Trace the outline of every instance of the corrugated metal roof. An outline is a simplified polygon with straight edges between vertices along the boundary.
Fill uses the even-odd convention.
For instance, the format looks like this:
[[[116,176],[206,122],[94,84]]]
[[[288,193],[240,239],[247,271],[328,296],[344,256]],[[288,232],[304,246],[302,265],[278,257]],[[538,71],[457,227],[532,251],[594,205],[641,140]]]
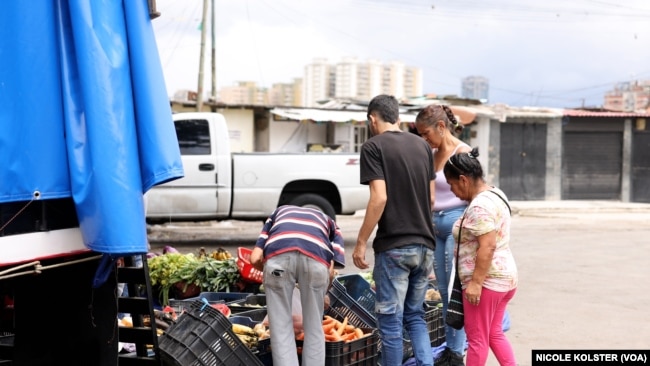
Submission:
[[[607,117],[611,118],[615,117],[622,118],[650,118],[650,113],[623,112],[609,111],[597,111],[577,109],[565,109],[563,112],[565,116],[574,117]]]
[[[275,108],[270,111],[273,114],[286,119],[297,121],[328,122],[347,123],[361,122],[365,123],[367,119],[367,114],[366,110],[361,111],[345,110],[312,109],[290,108]],[[400,113],[400,118],[401,122],[409,123],[410,122],[415,122],[415,114]]]

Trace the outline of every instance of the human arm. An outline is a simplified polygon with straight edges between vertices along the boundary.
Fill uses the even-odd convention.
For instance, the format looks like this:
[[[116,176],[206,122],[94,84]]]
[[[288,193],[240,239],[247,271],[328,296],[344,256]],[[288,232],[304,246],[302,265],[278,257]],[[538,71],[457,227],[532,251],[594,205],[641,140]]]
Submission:
[[[264,256],[263,249],[265,245],[268,238],[268,235],[273,225],[275,216],[277,208],[266,220],[258,238],[256,242],[255,247],[252,252],[250,258],[250,262],[253,267],[261,272],[263,270],[264,262]]]
[[[472,277],[466,288],[466,296],[471,303],[478,303],[482,290],[483,283],[491,266],[492,261],[496,247],[496,231],[492,230],[482,235],[477,236],[478,246],[476,255],[474,272],[473,272]]]
[[[260,247],[256,246],[253,250],[250,257],[250,261],[252,266],[256,269],[260,271],[264,270],[263,269],[263,249]]]
[[[358,235],[355,248],[353,254],[353,260],[356,267],[362,269],[367,269],[369,266],[365,259],[366,248],[369,238],[383,214],[387,199],[387,194],[385,181],[382,179],[376,179],[369,182],[370,196],[367,206],[365,215],[360,229]]]

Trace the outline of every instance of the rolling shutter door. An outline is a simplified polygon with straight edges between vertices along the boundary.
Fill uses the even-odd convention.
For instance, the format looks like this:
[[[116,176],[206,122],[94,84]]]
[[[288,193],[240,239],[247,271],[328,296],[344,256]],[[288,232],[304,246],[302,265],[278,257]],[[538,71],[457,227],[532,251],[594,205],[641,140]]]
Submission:
[[[622,145],[622,132],[607,132],[565,131],[563,144],[564,148],[562,174],[562,199],[620,199],[621,193]]]

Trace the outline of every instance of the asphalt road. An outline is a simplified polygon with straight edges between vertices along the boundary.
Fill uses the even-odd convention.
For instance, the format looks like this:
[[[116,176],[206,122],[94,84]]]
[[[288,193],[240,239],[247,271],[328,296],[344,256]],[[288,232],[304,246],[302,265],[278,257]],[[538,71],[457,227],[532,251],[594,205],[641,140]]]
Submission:
[[[519,270],[520,282],[517,294],[510,304],[511,329],[506,333],[514,348],[519,365],[531,365],[531,350],[548,349],[650,349],[650,284],[650,210],[578,210],[543,210],[519,212],[513,216],[512,233],[512,247]],[[215,221],[198,223],[180,223],[150,227],[149,237],[154,251],[159,251],[164,244],[171,244],[183,252],[196,251],[201,245],[209,250],[223,247],[235,255],[237,246],[252,246],[262,226],[261,222]],[[339,216],[337,220],[345,238],[348,266],[339,272],[343,274],[359,272],[352,263],[351,255],[362,218],[358,216]],[[372,266],[373,254],[370,247],[366,258]],[[487,365],[499,365],[491,354]]]

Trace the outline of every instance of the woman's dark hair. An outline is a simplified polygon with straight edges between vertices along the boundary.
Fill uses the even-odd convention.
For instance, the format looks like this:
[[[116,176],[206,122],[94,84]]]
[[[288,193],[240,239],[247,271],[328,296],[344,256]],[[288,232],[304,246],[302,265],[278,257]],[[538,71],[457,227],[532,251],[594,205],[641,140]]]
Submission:
[[[433,126],[439,121],[443,121],[447,129],[453,134],[457,136],[462,132],[463,126],[458,122],[450,108],[445,105],[429,105],[420,111],[416,117],[416,124],[422,124],[428,127]]]
[[[447,161],[444,167],[444,174],[447,179],[457,179],[462,175],[463,175],[474,180],[479,179],[483,179],[483,170],[481,165],[477,158],[479,155],[478,147],[474,147],[469,153],[458,153],[450,157]]]

